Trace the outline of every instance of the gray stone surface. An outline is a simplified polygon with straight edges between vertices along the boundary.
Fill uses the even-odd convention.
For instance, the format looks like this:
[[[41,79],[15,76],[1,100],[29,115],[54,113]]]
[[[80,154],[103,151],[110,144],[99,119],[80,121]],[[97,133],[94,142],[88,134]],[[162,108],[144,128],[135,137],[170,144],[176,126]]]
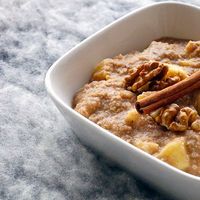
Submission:
[[[47,95],[44,85],[44,77],[47,70],[52,63],[64,53],[84,39],[106,25],[130,11],[140,7],[155,2],[148,0],[143,1],[125,0],[103,0],[101,1],[91,0],[0,0],[0,199],[15,200],[28,200],[32,199],[53,200],[116,200],[120,199],[135,200],[163,200],[167,198],[157,192],[125,171],[110,163],[108,164],[105,159],[97,155],[89,149],[82,145],[73,133],[70,127],[57,110]],[[192,2],[197,5],[200,4],[198,0]]]

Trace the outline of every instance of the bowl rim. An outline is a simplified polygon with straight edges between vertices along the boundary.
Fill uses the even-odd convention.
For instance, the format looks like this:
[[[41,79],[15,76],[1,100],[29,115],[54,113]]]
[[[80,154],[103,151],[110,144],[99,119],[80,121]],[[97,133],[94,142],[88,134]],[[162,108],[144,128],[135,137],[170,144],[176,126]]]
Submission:
[[[105,135],[110,138],[114,140],[116,140],[122,144],[127,146],[128,148],[137,152],[138,153],[142,154],[142,156],[152,160],[153,161],[154,161],[160,165],[169,169],[178,174],[187,178],[192,179],[199,182],[200,184],[200,177],[191,174],[176,168],[161,160],[157,158],[130,144],[124,140],[105,129],[101,127],[95,123],[86,118],[76,111],[69,105],[62,100],[56,93],[53,89],[52,87],[51,76],[52,73],[63,59],[66,57],[70,56],[76,51],[80,48],[84,47],[84,45],[87,45],[88,41],[89,41],[94,38],[98,35],[102,34],[105,30],[110,29],[114,26],[126,19],[139,12],[162,5],[178,5],[192,8],[197,10],[200,11],[200,7],[187,3],[171,1],[167,1],[169,2],[155,2],[148,5],[134,10],[114,21],[85,39],[65,53],[52,64],[48,70],[46,74],[44,82],[45,82],[45,86],[48,93],[53,100],[57,102],[64,108],[74,115],[90,125],[94,127],[100,131]]]

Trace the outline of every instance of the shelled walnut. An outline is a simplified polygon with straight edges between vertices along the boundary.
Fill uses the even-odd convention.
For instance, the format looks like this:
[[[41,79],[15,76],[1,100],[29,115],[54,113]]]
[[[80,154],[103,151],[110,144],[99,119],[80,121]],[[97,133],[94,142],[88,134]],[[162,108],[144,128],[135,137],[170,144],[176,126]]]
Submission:
[[[128,89],[133,91],[134,92],[139,92],[139,93],[144,91],[149,90],[149,87],[152,82],[153,81],[157,80],[158,81],[162,79],[166,74],[168,70],[167,66],[164,64],[157,62],[153,61],[142,64],[135,69],[131,69],[130,74],[126,79],[126,84]]]
[[[130,75],[125,79],[128,90],[132,90],[134,92],[141,93],[145,91],[155,91],[163,89],[176,83],[182,80],[187,77],[187,75],[185,71],[181,70],[178,66],[170,64],[166,64],[155,61],[150,61],[139,66],[135,69],[130,69],[129,71]]]
[[[199,115],[200,115],[200,90],[194,92],[192,98],[193,96],[192,100],[193,98],[193,104]]]
[[[200,131],[200,117],[195,109],[193,109],[189,107],[185,107],[181,108],[176,104],[171,104],[171,105],[157,109],[157,110],[150,113],[150,115],[156,122],[162,126],[166,127],[168,130],[180,132],[182,131],[186,131],[187,129],[191,129],[195,131]]]
[[[180,78],[177,76],[173,77],[168,77],[165,79],[157,81],[154,81],[150,86],[151,90],[155,91],[154,90],[158,91],[156,90],[161,90],[176,83],[180,81]]]

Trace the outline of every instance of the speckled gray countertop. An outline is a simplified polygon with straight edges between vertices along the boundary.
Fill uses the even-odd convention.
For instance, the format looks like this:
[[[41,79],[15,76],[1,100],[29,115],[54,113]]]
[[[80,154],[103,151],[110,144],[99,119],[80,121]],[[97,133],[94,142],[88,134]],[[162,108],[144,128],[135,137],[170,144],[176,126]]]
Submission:
[[[47,95],[44,85],[44,77],[47,70],[54,61],[71,48],[90,35],[116,19],[132,10],[154,2],[150,0],[139,1],[131,0],[105,0],[99,1],[91,0],[0,0],[0,199],[15,200],[28,200],[32,199],[53,200],[124,200],[160,200],[169,199],[160,194],[122,169],[119,168],[112,163],[108,163],[105,159],[97,155],[89,149],[82,145],[73,133],[70,127],[57,110]],[[200,5],[200,1],[196,0],[193,4]]]

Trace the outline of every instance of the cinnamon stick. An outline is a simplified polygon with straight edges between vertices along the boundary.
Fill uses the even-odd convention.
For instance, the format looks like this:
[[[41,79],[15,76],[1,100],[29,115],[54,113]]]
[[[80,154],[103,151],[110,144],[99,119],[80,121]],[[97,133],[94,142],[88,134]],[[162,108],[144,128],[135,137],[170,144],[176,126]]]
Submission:
[[[138,111],[138,112],[147,114],[161,107],[169,104],[186,95],[195,90],[200,88],[200,70],[194,73],[190,76],[183,80],[179,82],[160,91],[156,92],[149,96],[141,100],[137,101],[135,106]]]

